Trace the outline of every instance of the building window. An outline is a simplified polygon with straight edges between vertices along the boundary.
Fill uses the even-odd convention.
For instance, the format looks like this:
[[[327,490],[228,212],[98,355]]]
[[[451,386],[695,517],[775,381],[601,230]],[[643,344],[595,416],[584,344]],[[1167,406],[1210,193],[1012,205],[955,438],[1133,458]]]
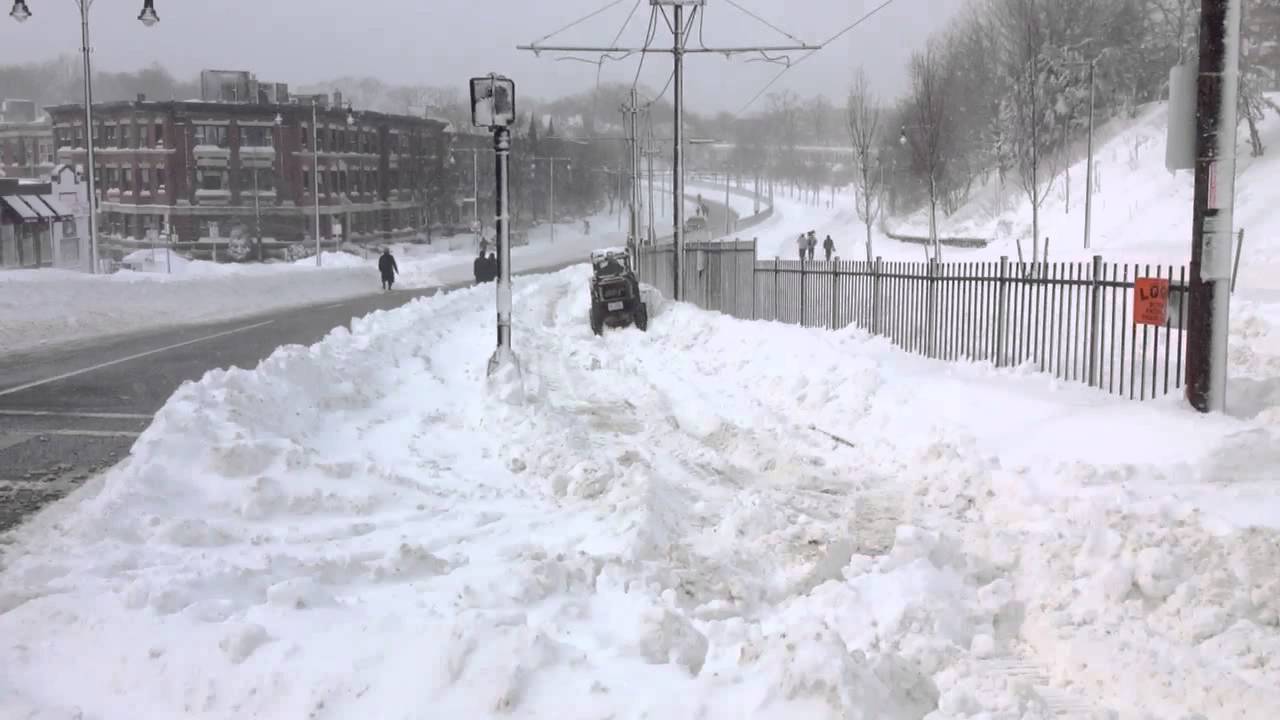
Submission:
[[[118,172],[116,168],[107,168],[105,175],[105,187],[109,190],[118,188]]]
[[[195,134],[194,134],[196,145],[214,146],[222,148],[228,147],[227,132],[227,127],[218,125],[199,125],[195,127]]]
[[[102,143],[103,147],[117,147],[117,127],[113,125],[104,126]]]
[[[131,192],[134,190],[133,183],[133,174],[131,168],[123,168],[121,171],[121,184],[123,192]]]
[[[267,192],[273,190],[273,183],[274,175],[272,171],[267,169],[257,169],[257,183],[256,188],[261,192]],[[254,170],[250,169],[242,169],[240,179],[242,191],[251,191],[255,188],[254,181]]]
[[[335,170],[331,170],[329,173],[329,183],[330,192],[339,192],[339,173]]]
[[[160,192],[166,191],[166,179],[165,170],[162,168],[156,168],[156,183]]]
[[[153,145],[160,146],[164,145],[164,125],[161,123],[156,123],[154,126]]]
[[[241,145],[248,147],[273,147],[271,128],[262,127],[241,127]]]
[[[310,171],[304,170],[302,176],[303,183],[302,186],[306,192],[310,192],[312,188],[311,175]]]
[[[62,236],[66,238],[75,237],[77,236],[77,226],[75,220],[64,220],[62,223]]]
[[[200,189],[205,190],[223,190],[225,173],[223,169],[207,168],[202,168],[197,171],[198,176],[197,180]]]

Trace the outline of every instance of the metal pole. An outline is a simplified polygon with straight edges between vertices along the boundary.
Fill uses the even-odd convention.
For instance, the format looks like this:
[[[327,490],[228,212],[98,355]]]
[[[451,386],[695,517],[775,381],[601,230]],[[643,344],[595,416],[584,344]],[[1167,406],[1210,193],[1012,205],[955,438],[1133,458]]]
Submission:
[[[478,149],[472,148],[471,153],[473,156],[473,220],[476,226],[479,227],[478,198]]]
[[[255,215],[255,235],[257,247],[257,258],[260,263],[263,259],[262,244],[262,238],[260,220],[260,209],[258,193],[259,189],[258,180],[258,169],[256,165],[252,168],[253,180],[254,203]]]
[[[495,209],[499,265],[500,269],[497,287],[497,348],[489,363],[489,375],[493,374],[500,364],[513,356],[511,348],[511,322],[512,308],[509,207],[509,178],[508,173],[511,144],[510,130],[505,127],[497,127],[494,134],[496,190]]]
[[[673,24],[674,44],[673,54],[674,60],[674,130],[673,203],[674,247],[673,260],[674,280],[673,289],[674,301],[684,301],[683,255],[685,246],[683,197],[684,193],[684,166],[683,162],[684,140],[683,134],[684,92],[683,72],[684,50],[683,6],[678,4],[673,7],[674,20]]]
[[[89,238],[91,273],[95,274],[99,272],[99,257],[97,223],[97,209],[95,147],[92,105],[93,105],[90,37],[89,24],[89,5],[91,0],[77,0],[81,13],[83,65],[84,71],[84,89],[87,159],[86,171],[88,186],[89,222]]]
[[[648,240],[650,245],[654,245],[656,242],[654,225],[655,221],[654,195],[653,176],[653,148],[650,148],[647,153],[648,191]]]
[[[316,264],[318,268],[322,266],[321,253],[320,216],[319,185],[318,181],[320,170],[319,166],[318,147],[317,108],[314,97],[312,103],[312,122],[313,138],[312,142],[313,152],[313,184],[314,216],[316,251]]]
[[[727,169],[725,171],[725,233],[726,237],[732,233],[731,226],[730,197],[730,175]]]
[[[1095,99],[1095,74],[1097,58],[1090,61],[1089,71],[1090,92],[1088,126],[1088,152],[1086,186],[1084,245],[1085,250],[1090,248],[1091,234],[1091,221],[1092,191],[1093,183]]]
[[[550,239],[552,244],[554,244],[555,238],[555,229],[556,223],[555,214],[554,191],[554,176],[555,158],[549,158],[550,172],[549,210],[550,230]]]
[[[1187,319],[1186,398],[1200,412],[1226,411],[1227,358],[1235,172],[1235,148],[1241,12],[1241,0],[1201,0],[1199,71],[1197,91],[1197,134],[1192,256],[1190,266],[1189,303]]]

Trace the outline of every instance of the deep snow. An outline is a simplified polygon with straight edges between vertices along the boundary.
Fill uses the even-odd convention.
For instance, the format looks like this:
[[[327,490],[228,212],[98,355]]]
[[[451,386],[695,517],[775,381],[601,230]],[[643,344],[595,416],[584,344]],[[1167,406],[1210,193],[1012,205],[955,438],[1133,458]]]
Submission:
[[[630,330],[590,335],[585,267],[518,283],[515,343],[524,371],[523,387],[488,387],[483,372],[492,343],[491,292],[469,288],[372,315],[310,347],[283,347],[254,370],[215,371],[178,389],[123,463],[14,533],[0,574],[0,716],[61,718],[412,717],[1016,719],[1066,717],[1274,719],[1280,712],[1280,504],[1275,493],[1280,397],[1245,418],[1200,416],[1173,403],[1134,404],[1037,376],[914,358],[858,331],[829,332],[734,320],[681,305],[659,308],[648,334]],[[1257,368],[1277,362],[1269,325],[1249,342]]]

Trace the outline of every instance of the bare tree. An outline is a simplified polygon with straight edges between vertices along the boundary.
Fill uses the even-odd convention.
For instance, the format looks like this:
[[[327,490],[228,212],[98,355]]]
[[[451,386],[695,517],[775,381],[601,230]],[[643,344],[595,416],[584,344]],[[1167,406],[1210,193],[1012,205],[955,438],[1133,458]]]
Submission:
[[[857,211],[866,228],[866,255],[868,263],[873,260],[872,225],[882,209],[880,201],[882,181],[873,165],[873,149],[879,137],[881,112],[878,101],[869,88],[865,71],[859,70],[855,76],[848,98],[847,111],[848,127],[856,165],[855,180]]]
[[[915,170],[926,178],[930,209],[930,242],[933,247],[935,259],[941,257],[937,225],[937,211],[947,170],[951,130],[948,115],[948,96],[949,72],[932,43],[925,51],[914,53],[910,67],[911,89],[909,118],[912,122],[902,130],[909,145]]]

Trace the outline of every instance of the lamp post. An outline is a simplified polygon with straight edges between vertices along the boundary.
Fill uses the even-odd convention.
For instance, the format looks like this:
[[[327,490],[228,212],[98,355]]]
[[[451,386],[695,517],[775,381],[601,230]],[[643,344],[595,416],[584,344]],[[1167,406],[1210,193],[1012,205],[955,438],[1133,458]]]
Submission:
[[[1089,70],[1089,83],[1090,89],[1088,119],[1088,140],[1085,215],[1084,237],[1083,244],[1085,249],[1090,248],[1091,238],[1091,231],[1093,182],[1095,105],[1096,85],[1095,81],[1096,71],[1096,65],[1103,53],[1099,54],[1088,61],[1065,63],[1071,66],[1082,66],[1087,65]]]
[[[498,246],[499,277],[497,284],[497,347],[488,364],[488,375],[493,376],[500,371],[519,377],[519,365],[511,347],[511,325],[512,303],[510,250],[509,186],[508,172],[511,149],[510,125],[515,122],[515,89],[513,80],[494,74],[469,80],[473,125],[490,129],[494,137],[496,189],[495,202],[496,237]]]
[[[80,12],[81,20],[84,81],[85,128],[87,155],[86,164],[89,210],[89,236],[91,273],[98,273],[97,217],[97,206],[95,168],[95,151],[93,133],[92,90],[92,73],[90,49],[89,10],[94,0],[75,0]],[[154,0],[145,0],[138,18],[146,27],[151,27],[160,21],[154,7]],[[32,16],[25,0],[15,0],[9,15],[19,22],[24,22]]]

